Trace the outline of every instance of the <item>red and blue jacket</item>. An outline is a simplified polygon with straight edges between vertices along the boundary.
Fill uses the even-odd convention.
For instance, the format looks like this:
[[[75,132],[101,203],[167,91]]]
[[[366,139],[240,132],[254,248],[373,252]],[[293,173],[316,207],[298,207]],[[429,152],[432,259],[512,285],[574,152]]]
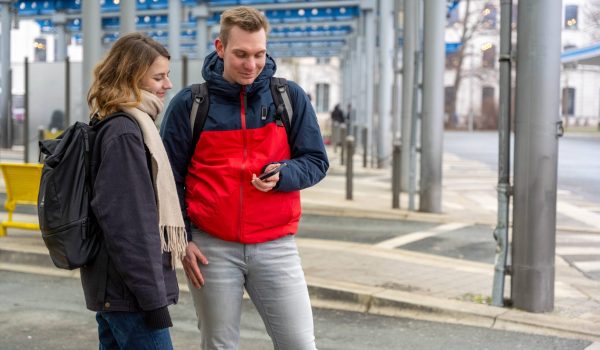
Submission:
[[[202,73],[209,90],[209,109],[205,124],[198,143],[193,145],[189,116],[192,105],[191,87],[184,88],[172,99],[165,113],[161,128],[161,134],[172,168],[188,233],[191,232],[190,222],[198,229],[224,240],[250,244],[265,242],[296,233],[301,213],[300,190],[312,186],[324,178],[329,165],[316,115],[305,92],[294,82],[288,81],[290,99],[293,106],[293,115],[289,136],[283,126],[276,123],[276,109],[269,86],[269,80],[276,71],[276,65],[270,55],[262,72],[252,84],[244,86],[226,81],[223,77],[223,62],[214,51],[205,60]],[[275,162],[288,164],[280,171],[280,179],[274,190],[265,193],[258,190],[251,184],[252,174],[259,175],[266,165]]]

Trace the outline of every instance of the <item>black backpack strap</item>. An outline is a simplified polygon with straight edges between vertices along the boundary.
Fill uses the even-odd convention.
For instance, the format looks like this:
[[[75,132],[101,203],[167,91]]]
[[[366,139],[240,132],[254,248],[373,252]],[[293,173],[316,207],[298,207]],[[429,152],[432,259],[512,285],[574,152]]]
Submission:
[[[200,84],[194,84],[191,86],[192,98],[192,108],[190,114],[190,124],[192,132],[192,137],[194,148],[197,143],[207,118],[209,104],[209,100],[207,83],[205,82]]]
[[[289,135],[291,127],[293,115],[293,109],[291,101],[289,97],[288,84],[286,78],[270,77],[270,88],[273,100],[275,104],[276,108],[276,112],[277,124],[283,123],[286,129],[287,134]]]

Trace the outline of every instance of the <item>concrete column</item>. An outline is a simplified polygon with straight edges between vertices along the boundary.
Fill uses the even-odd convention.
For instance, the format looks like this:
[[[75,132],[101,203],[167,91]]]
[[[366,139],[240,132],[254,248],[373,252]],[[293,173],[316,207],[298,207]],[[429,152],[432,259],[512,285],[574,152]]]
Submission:
[[[515,152],[513,231],[512,290],[513,306],[531,312],[549,312],[553,310],[554,302],[557,172],[560,87],[561,18],[562,1],[527,0],[518,2],[517,58]]]
[[[413,100],[413,90],[415,75],[414,69],[415,65],[415,52],[417,48],[419,9],[419,0],[404,0],[403,26],[404,24],[403,32],[404,38],[403,42],[402,71],[402,101],[401,124],[401,141],[402,145],[401,154],[401,189],[408,192],[409,186],[410,162],[411,126]]]
[[[421,171],[419,211],[426,212],[439,213],[443,210],[441,204],[442,190],[443,115],[444,99],[444,70],[445,48],[445,28],[446,0],[429,0],[424,2],[424,28],[423,89],[421,161]]]
[[[93,74],[93,69],[100,60],[102,55],[101,46],[101,22],[100,1],[82,1],[82,21],[83,43],[82,79],[82,111],[82,115],[75,117],[82,121],[86,121],[89,110],[87,106],[87,94],[92,82]]]
[[[180,46],[180,36],[181,32],[180,28],[181,18],[181,0],[169,0],[168,15],[168,30],[169,34],[168,43],[168,49],[171,56],[171,61],[177,61],[181,59]]]
[[[136,0],[120,0],[120,10],[119,19],[120,35],[136,31],[136,22],[135,24],[136,16]]]
[[[10,100],[12,94],[9,76],[11,67],[10,61],[11,57],[11,22],[10,1],[3,0],[5,1],[0,1],[1,9],[1,20],[0,55],[1,66],[0,77],[1,81],[0,108],[0,134],[2,135],[0,143],[1,147],[6,148],[11,147],[12,141],[9,137],[9,131],[11,114],[9,110]]]
[[[208,6],[205,4],[195,6],[197,7],[193,7],[192,14],[196,19],[196,32],[197,54],[198,58],[203,59],[208,53],[208,29],[207,20],[209,16]]]

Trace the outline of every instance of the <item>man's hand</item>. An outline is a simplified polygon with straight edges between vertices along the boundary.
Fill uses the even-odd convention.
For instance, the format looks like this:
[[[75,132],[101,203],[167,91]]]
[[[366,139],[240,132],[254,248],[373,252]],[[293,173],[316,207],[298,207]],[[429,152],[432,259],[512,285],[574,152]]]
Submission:
[[[265,192],[271,191],[277,184],[279,180],[279,171],[277,173],[263,180],[262,180],[255,174],[252,175],[252,179],[251,183],[260,191]],[[265,168],[264,173],[267,173],[283,165],[275,163],[271,163]]]
[[[208,261],[199,249],[196,244],[192,242],[188,242],[186,249],[186,255],[182,260],[182,264],[187,277],[194,287],[199,288],[203,286],[205,282],[198,263],[199,262],[204,265],[208,265]]]

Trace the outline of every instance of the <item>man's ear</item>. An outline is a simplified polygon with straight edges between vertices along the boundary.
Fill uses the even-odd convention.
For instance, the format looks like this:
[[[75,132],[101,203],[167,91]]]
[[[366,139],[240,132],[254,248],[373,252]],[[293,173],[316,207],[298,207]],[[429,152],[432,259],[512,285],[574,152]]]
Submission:
[[[216,50],[217,53],[220,58],[223,59],[224,55],[224,47],[222,42],[220,38],[216,38],[214,43]]]

